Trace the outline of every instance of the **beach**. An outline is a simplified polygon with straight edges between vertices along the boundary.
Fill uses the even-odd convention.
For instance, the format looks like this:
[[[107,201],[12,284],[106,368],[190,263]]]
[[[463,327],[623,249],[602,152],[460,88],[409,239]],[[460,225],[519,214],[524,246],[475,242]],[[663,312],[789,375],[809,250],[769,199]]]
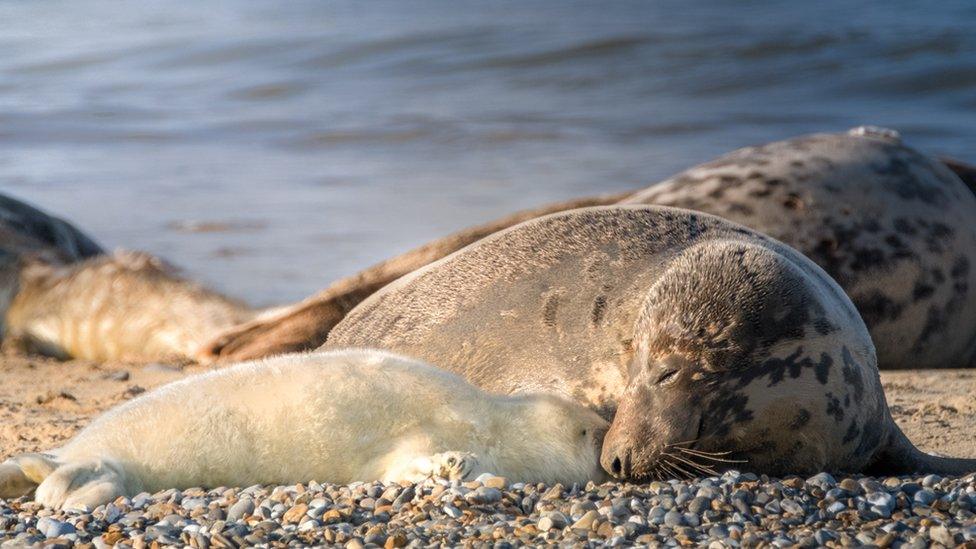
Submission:
[[[442,546],[463,543],[501,547],[529,544],[615,545],[698,544],[712,547],[772,545],[833,546],[864,544],[910,547],[976,545],[976,475],[950,479],[927,474],[894,478],[846,477],[841,473],[774,479],[730,472],[718,477],[637,484],[613,483],[572,487],[516,484],[491,476],[464,483],[434,479],[415,485],[364,483],[342,486],[314,482],[284,487],[210,487],[142,494],[88,511],[52,511],[23,499],[0,504],[0,547],[45,542],[47,547],[138,547],[180,545],[195,547],[285,546],[289,544],[358,547]],[[99,412],[162,384],[207,369],[199,366],[108,364],[5,356],[0,362],[0,459],[17,453],[50,450],[74,434]],[[894,419],[922,450],[957,456],[976,456],[972,426],[976,421],[976,370],[883,371],[882,380]]]

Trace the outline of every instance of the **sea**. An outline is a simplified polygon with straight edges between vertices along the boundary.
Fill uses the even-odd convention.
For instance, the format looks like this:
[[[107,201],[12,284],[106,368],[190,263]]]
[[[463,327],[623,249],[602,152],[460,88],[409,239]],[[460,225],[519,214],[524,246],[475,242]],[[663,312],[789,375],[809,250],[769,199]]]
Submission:
[[[542,0],[500,1],[163,1],[0,1],[0,190],[71,221],[107,247],[148,250],[181,267],[188,276],[259,306],[299,300],[335,279],[451,231],[549,201],[642,187],[736,148],[813,132],[840,131],[865,123],[898,129],[911,146],[976,162],[976,1],[935,2],[597,1]]]

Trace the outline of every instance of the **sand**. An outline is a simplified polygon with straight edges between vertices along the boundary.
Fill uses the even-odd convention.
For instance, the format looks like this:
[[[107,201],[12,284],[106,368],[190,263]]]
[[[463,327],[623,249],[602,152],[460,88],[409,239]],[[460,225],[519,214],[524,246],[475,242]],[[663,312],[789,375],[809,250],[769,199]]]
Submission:
[[[99,364],[81,361],[62,362],[43,358],[0,356],[0,460],[17,453],[52,449],[75,433],[97,414],[146,390],[206,369],[199,366],[181,368],[169,365]],[[895,420],[922,450],[960,457],[976,457],[976,369],[970,370],[894,371],[881,373],[884,387]]]

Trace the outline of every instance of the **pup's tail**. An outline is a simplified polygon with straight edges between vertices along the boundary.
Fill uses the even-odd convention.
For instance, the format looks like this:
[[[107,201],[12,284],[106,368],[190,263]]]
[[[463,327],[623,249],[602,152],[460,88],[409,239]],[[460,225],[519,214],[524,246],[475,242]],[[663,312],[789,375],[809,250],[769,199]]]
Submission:
[[[52,456],[38,453],[21,454],[0,464],[0,498],[5,499],[17,498],[29,494],[48,476],[60,465]]]

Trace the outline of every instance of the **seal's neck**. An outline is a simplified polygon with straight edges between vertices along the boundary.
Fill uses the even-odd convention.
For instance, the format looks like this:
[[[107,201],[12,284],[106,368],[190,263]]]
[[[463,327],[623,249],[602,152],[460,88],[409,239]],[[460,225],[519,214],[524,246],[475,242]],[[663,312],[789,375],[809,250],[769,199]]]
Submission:
[[[916,448],[896,424],[892,421],[892,431],[889,437],[888,445],[876,455],[873,463],[866,468],[866,473],[874,475],[891,475],[921,473],[933,473],[958,476],[976,472],[976,459],[942,457],[928,454]]]

